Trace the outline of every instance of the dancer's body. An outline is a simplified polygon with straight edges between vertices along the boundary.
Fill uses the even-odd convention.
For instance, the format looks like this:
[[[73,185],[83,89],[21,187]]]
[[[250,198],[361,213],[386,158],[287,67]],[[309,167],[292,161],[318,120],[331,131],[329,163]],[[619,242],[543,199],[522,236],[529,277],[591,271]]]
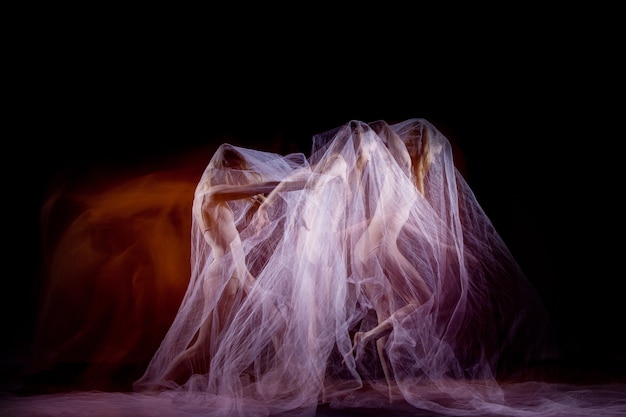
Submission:
[[[229,319],[237,305],[251,290],[256,278],[249,271],[243,251],[241,238],[230,203],[236,200],[247,200],[248,210],[255,211],[265,201],[265,194],[271,193],[282,181],[263,181],[260,174],[250,170],[244,157],[231,145],[226,144],[219,147],[212,160],[212,166],[206,172],[196,190],[193,208],[193,214],[205,240],[210,245],[213,260],[207,268],[202,286],[205,293],[219,291],[224,283],[223,279],[224,265],[222,261],[228,254],[233,261],[232,271],[221,292],[217,307],[204,311],[205,318],[192,344],[177,356],[164,374],[163,379],[182,383],[194,372],[207,372],[209,360],[207,348],[211,336],[219,333],[221,328],[228,325]],[[300,183],[297,187],[292,183],[283,186],[292,189],[302,187],[305,183]]]
[[[398,136],[390,130],[381,132],[389,127],[385,124],[376,124],[380,131],[374,131],[371,125],[354,123],[352,135],[356,161],[352,173],[357,185],[354,189],[360,194],[357,198],[364,202],[365,227],[355,227],[353,258],[355,269],[360,277],[366,278],[382,265],[384,269],[376,280],[363,279],[364,291],[376,314],[377,323],[372,329],[355,331],[351,354],[355,349],[358,357],[367,343],[374,340],[379,361],[390,389],[393,384],[393,373],[388,362],[385,351],[387,338],[393,327],[394,322],[402,319],[425,303],[432,295],[432,291],[419,273],[398,248],[398,239],[410,216],[415,200],[423,189],[423,175],[415,182],[410,181],[413,170],[412,158]],[[377,173],[376,177],[372,177],[372,173]]]

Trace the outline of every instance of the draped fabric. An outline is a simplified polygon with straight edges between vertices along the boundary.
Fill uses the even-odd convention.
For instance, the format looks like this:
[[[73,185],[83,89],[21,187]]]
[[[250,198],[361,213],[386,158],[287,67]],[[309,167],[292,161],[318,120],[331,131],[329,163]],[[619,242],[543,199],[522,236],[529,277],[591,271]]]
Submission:
[[[143,375],[134,385],[135,391],[180,391],[207,401],[207,415],[246,415],[244,410],[255,409],[259,416],[291,411],[313,416],[318,404],[346,407],[398,403],[445,414],[477,414],[506,404],[498,381],[517,376],[554,352],[548,322],[537,295],[454,164],[451,143],[425,119],[411,119],[397,123],[352,121],[331,131],[314,136],[310,154],[281,155],[223,143],[214,154],[196,188],[193,208],[191,274],[189,285],[173,323]]]

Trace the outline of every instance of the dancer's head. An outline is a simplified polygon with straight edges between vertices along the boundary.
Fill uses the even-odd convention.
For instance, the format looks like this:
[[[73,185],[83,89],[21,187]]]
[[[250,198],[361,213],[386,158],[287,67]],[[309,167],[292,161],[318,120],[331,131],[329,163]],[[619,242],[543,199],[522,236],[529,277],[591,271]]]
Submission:
[[[209,179],[210,185],[226,184],[233,185],[249,183],[252,181],[259,181],[261,176],[252,170],[247,160],[237,147],[229,144],[222,144],[215,152],[209,164],[207,172]]]
[[[215,168],[224,169],[244,170],[248,169],[248,165],[245,159],[239,151],[233,146],[229,144],[223,144],[217,149],[211,162]]]
[[[348,171],[348,167],[347,163],[342,155],[338,153],[333,153],[326,158],[319,164],[315,168],[315,172],[321,174],[328,175],[341,178],[344,182],[347,181]]]
[[[419,124],[416,128],[411,130],[409,134],[405,135],[401,138],[405,145],[410,156],[414,180],[420,192],[424,193],[424,184],[425,178],[432,163],[433,159],[430,134],[428,127],[423,124]]]
[[[350,133],[352,138],[351,142],[354,147],[356,162],[356,167],[358,171],[362,171],[375,153],[379,144],[375,133],[370,126],[365,123],[358,121],[351,121],[350,126],[351,131]]]
[[[404,143],[398,135],[389,125],[386,121],[376,121],[369,124],[371,128],[375,131],[380,138],[399,167],[407,176],[412,177],[412,162],[406,147]]]

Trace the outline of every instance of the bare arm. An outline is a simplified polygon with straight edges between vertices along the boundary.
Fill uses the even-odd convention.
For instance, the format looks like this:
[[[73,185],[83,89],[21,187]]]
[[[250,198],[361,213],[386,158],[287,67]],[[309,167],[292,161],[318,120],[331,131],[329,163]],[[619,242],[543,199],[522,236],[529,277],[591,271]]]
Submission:
[[[211,195],[214,200],[223,202],[233,200],[244,199],[256,195],[270,193],[279,186],[281,191],[292,191],[302,189],[306,183],[305,181],[289,181],[285,182],[279,181],[268,181],[254,184],[238,185],[218,185],[211,188]]]
[[[285,180],[278,182],[276,186],[272,190],[268,191],[268,194],[264,202],[265,205],[269,205],[276,199],[279,192],[286,192],[302,190],[306,185],[309,181],[311,172],[308,170],[299,170],[289,176]]]

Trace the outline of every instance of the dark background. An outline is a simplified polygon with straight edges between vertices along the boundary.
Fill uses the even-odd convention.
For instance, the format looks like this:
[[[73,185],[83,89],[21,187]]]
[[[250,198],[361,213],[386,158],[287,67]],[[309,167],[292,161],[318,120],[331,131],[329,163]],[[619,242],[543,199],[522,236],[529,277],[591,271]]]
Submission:
[[[624,133],[615,126],[624,116],[616,51],[611,46],[616,32],[610,24],[600,24],[611,12],[590,16],[580,12],[555,27],[556,14],[505,14],[497,19],[473,20],[464,16],[433,16],[400,10],[381,15],[375,10],[353,15],[304,11],[271,20],[260,19],[249,9],[244,20],[238,13],[224,25],[222,12],[208,13],[201,22],[161,12],[158,19],[144,12],[103,18],[96,13],[79,20],[60,20],[25,36],[27,47],[17,48],[10,110],[6,113],[13,126],[5,141],[5,210],[9,232],[3,310],[7,364],[22,349],[27,349],[37,306],[35,295],[41,282],[40,208],[50,181],[61,173],[67,178],[78,177],[98,166],[122,170],[148,164],[156,167],[164,160],[189,150],[203,151],[225,141],[263,149],[309,152],[311,136],[354,119],[398,121],[419,116],[432,122],[459,148],[465,176],[481,204],[526,273],[538,289],[552,319],[565,368],[572,379],[611,380],[625,378],[626,346],[622,334],[624,325],[622,247],[623,214],[620,193],[623,182],[621,148]]]

